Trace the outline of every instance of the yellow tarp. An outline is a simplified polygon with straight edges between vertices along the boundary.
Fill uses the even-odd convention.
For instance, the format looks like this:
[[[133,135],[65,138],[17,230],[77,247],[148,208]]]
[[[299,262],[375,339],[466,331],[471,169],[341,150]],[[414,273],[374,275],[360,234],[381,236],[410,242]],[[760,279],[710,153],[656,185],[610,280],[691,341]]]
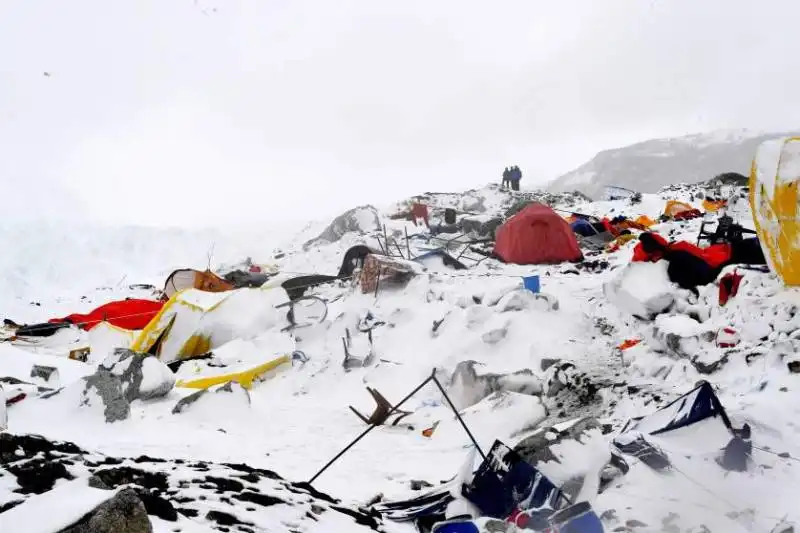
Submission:
[[[790,137],[763,142],[759,148],[753,162],[750,179],[750,203],[756,228],[761,245],[770,267],[782,280],[786,285],[793,286],[800,285],[800,210],[798,204],[798,187],[800,183],[800,137]]]
[[[264,374],[276,369],[282,365],[291,364],[291,358],[287,354],[252,368],[237,372],[187,380],[179,380],[175,386],[186,388],[203,389],[232,381],[236,381],[246,389],[252,388],[253,380],[263,377]]]
[[[642,215],[637,218],[636,218],[634,222],[645,227],[649,228],[656,224],[656,222],[645,215]]]

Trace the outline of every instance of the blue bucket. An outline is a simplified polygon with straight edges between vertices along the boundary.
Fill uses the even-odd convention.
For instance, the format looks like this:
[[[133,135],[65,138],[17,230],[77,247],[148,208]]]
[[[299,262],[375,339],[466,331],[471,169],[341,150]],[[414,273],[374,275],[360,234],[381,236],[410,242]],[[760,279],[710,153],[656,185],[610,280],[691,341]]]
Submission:
[[[534,293],[540,293],[540,275],[534,275],[532,276],[522,277],[523,283],[524,288]]]

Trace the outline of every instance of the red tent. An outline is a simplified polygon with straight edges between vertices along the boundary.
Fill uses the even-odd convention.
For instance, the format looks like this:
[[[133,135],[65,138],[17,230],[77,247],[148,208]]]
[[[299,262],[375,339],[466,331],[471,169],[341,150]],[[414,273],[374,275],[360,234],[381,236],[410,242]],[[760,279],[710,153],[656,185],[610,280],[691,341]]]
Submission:
[[[136,299],[126,299],[128,300],[110,302],[99,307],[87,314],[71,314],[66,317],[48,320],[52,323],[61,323],[68,322],[88,331],[104,320],[115,326],[126,329],[135,330],[143,329],[163,307],[164,302]]]
[[[510,219],[497,230],[494,254],[505,262],[520,264],[545,264],[581,260],[582,254],[574,233],[568,223],[550,208],[542,204],[532,203]]]

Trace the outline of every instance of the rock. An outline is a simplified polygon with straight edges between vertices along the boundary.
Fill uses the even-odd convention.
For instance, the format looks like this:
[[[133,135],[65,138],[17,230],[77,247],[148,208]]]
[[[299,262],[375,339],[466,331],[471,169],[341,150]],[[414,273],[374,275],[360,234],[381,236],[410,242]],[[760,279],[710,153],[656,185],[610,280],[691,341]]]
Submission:
[[[656,263],[640,262],[631,263],[623,269],[618,276],[603,286],[604,295],[617,308],[643,320],[651,320],[674,305],[677,289],[669,280],[667,272],[668,262],[660,261]]]
[[[525,289],[518,289],[510,292],[503,296],[497,304],[497,309],[499,312],[520,311],[530,308],[535,300],[535,294]]]
[[[544,389],[545,393],[548,397],[553,397],[565,390],[573,392],[581,403],[585,403],[590,401],[594,398],[598,388],[584,373],[577,370],[574,364],[567,362],[562,362],[549,368],[547,372],[547,376]]]
[[[450,379],[448,387],[450,395],[459,410],[474,405],[495,392],[513,392],[530,395],[538,395],[542,393],[542,382],[528,369],[520,370],[510,374],[495,374],[491,373],[479,374],[476,369],[477,362],[469,360],[460,362],[456,367]]]
[[[507,337],[508,331],[507,327],[502,327],[500,328],[496,328],[486,332],[481,337],[483,341],[488,344],[495,344],[501,341]]]
[[[546,358],[542,358],[540,362],[540,367],[542,371],[545,371],[552,366],[560,362],[562,360],[558,359]]]
[[[245,389],[237,382],[231,381],[219,386],[200,390],[185,397],[178,401],[172,411],[173,415],[215,404],[221,402],[229,402],[230,408],[235,409],[250,406],[250,399],[249,392]]]
[[[59,385],[59,375],[57,367],[38,365],[34,364],[31,371],[30,378],[38,378],[44,380],[50,387],[57,388]]]
[[[129,402],[136,400],[147,400],[165,396],[171,391],[175,384],[175,376],[168,366],[154,356],[142,353],[138,353],[131,350],[117,348],[115,352],[104,361],[99,367],[107,370],[121,379],[125,396]]]
[[[786,364],[788,369],[791,373],[800,373],[800,361],[791,361]]]
[[[85,387],[81,397],[80,407],[92,407],[99,406],[103,407],[106,422],[110,423],[127,419],[130,415],[130,404],[124,393],[122,379],[105,369],[99,368],[94,374],[84,378]]]
[[[514,448],[525,460],[534,466],[538,463],[552,461],[559,462],[558,458],[551,451],[551,446],[557,445],[566,440],[579,440],[584,433],[592,429],[600,429],[600,424],[597,419],[590,417],[584,417],[572,421],[571,425],[558,429],[554,426],[542,428],[537,431],[517,444]],[[561,423],[559,427],[565,425]]]
[[[503,222],[501,218],[497,217],[492,218],[484,217],[466,217],[459,221],[459,225],[462,232],[469,236],[480,238],[494,238],[497,228],[501,226]]]
[[[144,505],[133,489],[124,489],[98,507],[74,525],[57,533],[152,533],[153,529],[149,519]]]
[[[307,250],[316,245],[337,242],[346,234],[351,232],[366,233],[380,230],[381,226],[380,217],[377,210],[372,206],[366,205],[352,209],[335,218],[331,223],[319,236],[306,242],[302,247]]]

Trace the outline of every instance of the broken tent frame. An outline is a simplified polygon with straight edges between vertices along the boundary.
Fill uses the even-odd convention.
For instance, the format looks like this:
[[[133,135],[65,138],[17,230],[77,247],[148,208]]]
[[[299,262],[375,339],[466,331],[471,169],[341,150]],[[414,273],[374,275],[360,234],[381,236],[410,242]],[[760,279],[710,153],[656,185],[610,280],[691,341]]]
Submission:
[[[471,239],[461,232],[449,238],[417,234],[410,237],[425,238],[426,243],[441,244],[430,248],[421,248],[426,253],[441,251],[449,254],[457,261],[469,261],[474,267],[491,256],[484,251],[474,248],[476,245],[493,242],[493,239]],[[389,257],[407,260],[414,260],[425,255],[415,256],[411,250],[409,236],[406,229],[404,246],[400,245],[397,240],[388,236],[385,224],[383,230],[383,240],[377,238],[382,253]]]

